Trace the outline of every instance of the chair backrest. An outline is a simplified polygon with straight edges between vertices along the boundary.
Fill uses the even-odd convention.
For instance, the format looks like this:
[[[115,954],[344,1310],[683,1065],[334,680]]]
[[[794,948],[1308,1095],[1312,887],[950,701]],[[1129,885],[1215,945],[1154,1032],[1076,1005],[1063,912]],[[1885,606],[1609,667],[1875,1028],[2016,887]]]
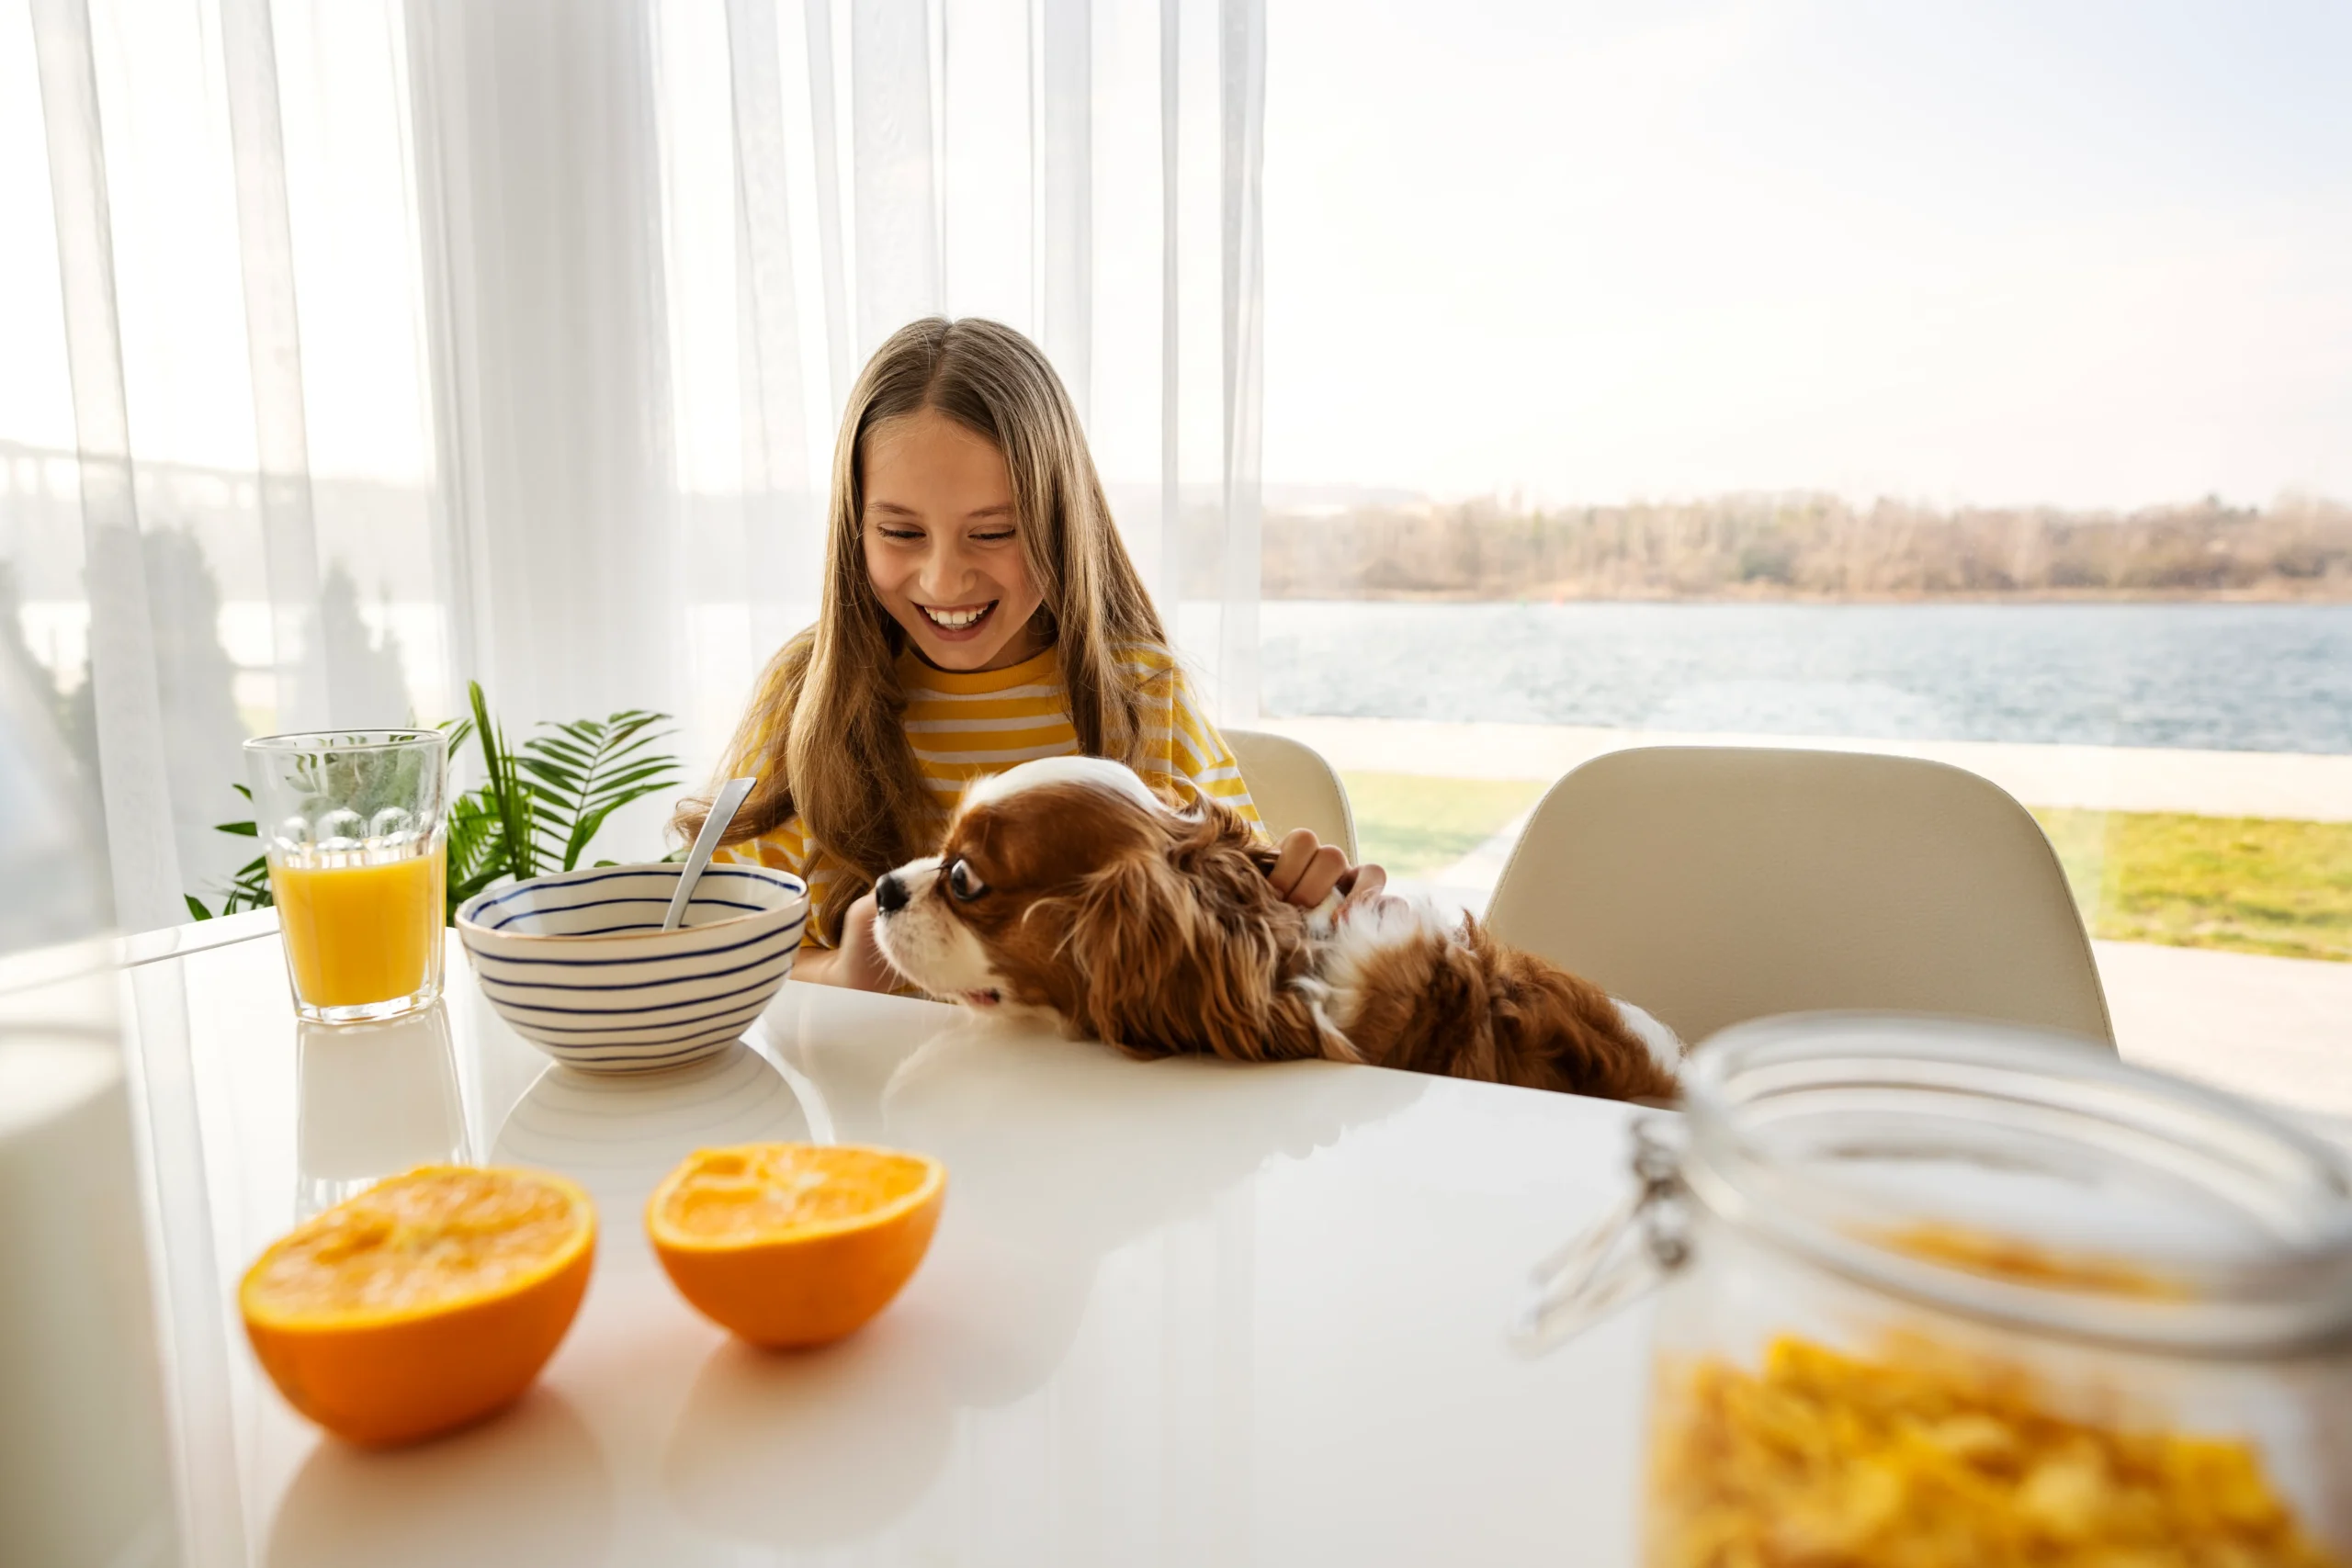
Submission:
[[[1486,920],[1497,938],[1554,960],[1658,1016],[1693,1043],[1733,1022],[1778,1013],[1829,1009],[1922,1011],[2041,1025],[2113,1043],[2112,1029],[2087,938],[2052,849],[2026,809],[1987,779],[1945,764],[1883,755],[1777,749],[1660,747],[1603,754],[1564,777],[1539,804],[1503,872]]]
[[[1219,732],[1231,750],[1262,821],[1274,839],[1300,827],[1312,830],[1320,841],[1341,846],[1351,863],[1358,857],[1352,814],[1344,787],[1335,771],[1315,749],[1287,737],[1260,731],[1224,729]]]

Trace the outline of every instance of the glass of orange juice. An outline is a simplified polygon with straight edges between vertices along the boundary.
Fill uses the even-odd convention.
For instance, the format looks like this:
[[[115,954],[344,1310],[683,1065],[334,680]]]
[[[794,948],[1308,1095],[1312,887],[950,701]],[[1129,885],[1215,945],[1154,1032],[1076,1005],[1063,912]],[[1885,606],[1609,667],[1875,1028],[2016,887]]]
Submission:
[[[439,731],[404,729],[277,735],[245,741],[258,831],[267,863],[297,1012],[310,1021],[347,1023],[391,1018],[428,1004],[440,995],[443,977],[447,744]]]

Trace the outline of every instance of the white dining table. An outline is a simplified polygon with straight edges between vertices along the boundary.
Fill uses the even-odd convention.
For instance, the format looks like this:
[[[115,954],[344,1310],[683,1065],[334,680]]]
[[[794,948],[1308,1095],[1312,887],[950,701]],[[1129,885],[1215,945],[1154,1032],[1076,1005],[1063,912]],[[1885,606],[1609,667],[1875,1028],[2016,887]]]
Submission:
[[[1146,1062],[926,1002],[790,983],[741,1043],[704,1064],[650,1076],[589,1075],[553,1065],[493,1016],[452,940],[445,1000],[399,1023],[345,1031],[298,1025],[267,911],[133,939],[121,984],[157,1221],[159,1287],[191,1562],[208,1568],[831,1564],[1618,1564],[1634,1561],[1649,1317],[1637,1304],[1542,1360],[1515,1355],[1505,1333],[1533,1262],[1625,1192],[1628,1106],[1330,1063]],[[571,1334],[521,1404],[474,1428],[399,1451],[361,1451],[321,1434],[277,1395],[244,1343],[233,1293],[249,1261],[297,1221],[384,1174],[438,1158],[557,1169],[592,1192],[601,1225],[593,1280]],[[698,1316],[667,1283],[644,1238],[640,1211],[658,1177],[695,1146],[763,1139],[860,1142],[919,1150],[946,1163],[949,1196],[931,1255],[894,1305],[855,1337],[810,1353],[757,1352]]]

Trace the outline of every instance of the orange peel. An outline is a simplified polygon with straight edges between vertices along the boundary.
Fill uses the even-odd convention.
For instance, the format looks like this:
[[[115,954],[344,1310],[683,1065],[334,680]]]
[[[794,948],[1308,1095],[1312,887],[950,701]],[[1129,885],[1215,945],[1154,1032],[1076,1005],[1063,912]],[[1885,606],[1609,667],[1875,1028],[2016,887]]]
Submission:
[[[814,1346],[852,1334],[888,1305],[920,1265],[933,1235],[945,1193],[945,1168],[923,1156],[865,1146],[770,1143],[698,1150],[670,1173],[648,1201],[645,1224],[656,1254],[678,1291],[703,1314],[753,1344],[775,1348]]]
[[[243,1278],[239,1307],[256,1359],[290,1404],[326,1429],[356,1444],[389,1445],[412,1441],[471,1423],[514,1402],[529,1386],[569,1330],[587,1285],[594,1251],[595,1213],[587,1193],[561,1177],[535,1171],[429,1166],[388,1179],[302,1224],[266,1249]]]

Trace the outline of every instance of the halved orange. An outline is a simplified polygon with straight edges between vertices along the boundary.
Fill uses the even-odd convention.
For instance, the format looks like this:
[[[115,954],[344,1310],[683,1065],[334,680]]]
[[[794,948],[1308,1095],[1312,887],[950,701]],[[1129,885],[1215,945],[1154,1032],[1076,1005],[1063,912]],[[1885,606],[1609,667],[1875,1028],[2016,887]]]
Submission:
[[[250,1340],[265,1370],[290,1404],[328,1430],[351,1441],[377,1446],[412,1441],[475,1421],[519,1398],[562,1340],[586,1288],[594,1249],[595,1216],[588,1194],[561,1177],[533,1171],[427,1166],[390,1179],[308,1221],[268,1248],[243,1277],[238,1301]]]
[[[922,1156],[870,1147],[768,1143],[698,1150],[669,1174],[650,1199],[645,1220],[654,1249],[676,1288],[704,1314],[753,1344],[775,1348],[812,1346],[854,1332],[889,1303],[921,1263],[935,1228],[946,1185],[944,1167]]]

